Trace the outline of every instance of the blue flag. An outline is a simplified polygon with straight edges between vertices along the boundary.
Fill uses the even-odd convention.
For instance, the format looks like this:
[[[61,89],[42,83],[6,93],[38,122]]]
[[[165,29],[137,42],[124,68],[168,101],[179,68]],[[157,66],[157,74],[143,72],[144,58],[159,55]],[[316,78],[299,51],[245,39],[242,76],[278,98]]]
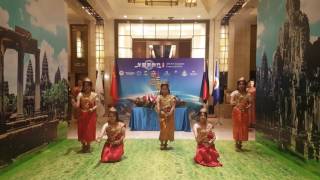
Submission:
[[[213,104],[216,105],[219,101],[220,103],[220,88],[219,73],[220,73],[219,70],[218,62],[216,62],[215,73],[215,75],[213,85],[213,90],[212,94],[213,98]]]

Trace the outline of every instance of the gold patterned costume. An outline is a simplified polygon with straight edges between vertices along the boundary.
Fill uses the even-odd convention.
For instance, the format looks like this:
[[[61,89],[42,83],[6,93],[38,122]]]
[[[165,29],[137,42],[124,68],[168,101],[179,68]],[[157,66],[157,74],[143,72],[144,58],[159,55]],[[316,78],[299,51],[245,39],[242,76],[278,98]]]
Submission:
[[[234,107],[232,112],[233,126],[233,136],[236,141],[247,141],[248,139],[248,119],[249,121],[248,112],[248,106],[250,105],[251,99],[250,95],[251,94],[247,93],[242,94],[238,91],[234,93],[232,98],[231,103]]]
[[[173,141],[174,139],[174,132],[175,128],[174,121],[174,114],[175,102],[175,98],[174,96],[169,94],[170,95],[164,96],[160,95],[158,99],[159,106],[160,110],[159,114],[160,126],[160,133],[159,140],[162,141],[166,141],[168,140]],[[173,113],[169,114],[170,110]]]

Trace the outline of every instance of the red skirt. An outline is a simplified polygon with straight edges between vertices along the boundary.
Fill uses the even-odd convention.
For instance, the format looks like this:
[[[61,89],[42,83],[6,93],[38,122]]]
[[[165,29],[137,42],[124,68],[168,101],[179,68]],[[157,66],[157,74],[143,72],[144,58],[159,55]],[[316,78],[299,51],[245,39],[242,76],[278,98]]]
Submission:
[[[195,162],[201,165],[211,167],[218,167],[223,165],[218,161],[219,155],[219,154],[215,148],[215,146],[206,147],[206,146],[200,144],[200,145],[197,146],[196,154],[194,158]]]
[[[94,112],[84,112],[80,111],[78,119],[78,140],[82,142],[85,142],[90,143],[90,142],[95,140],[96,138],[96,113]]]
[[[124,144],[122,143],[118,145],[114,146],[113,146],[107,142],[106,142],[103,148],[101,155],[101,162],[116,162],[121,160],[121,158],[124,153]]]
[[[233,126],[233,136],[234,140],[239,141],[248,141],[248,122],[249,118],[248,111],[242,111],[237,108],[238,107],[234,107],[232,112]]]

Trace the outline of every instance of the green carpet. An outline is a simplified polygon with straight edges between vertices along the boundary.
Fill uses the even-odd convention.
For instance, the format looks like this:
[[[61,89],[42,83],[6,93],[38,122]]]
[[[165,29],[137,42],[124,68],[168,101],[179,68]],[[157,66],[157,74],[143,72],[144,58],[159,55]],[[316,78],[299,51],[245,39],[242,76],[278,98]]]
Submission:
[[[234,151],[233,142],[229,141],[217,141],[216,146],[221,155],[221,161],[224,166],[217,168],[211,168],[199,166],[193,162],[193,158],[195,151],[195,142],[191,140],[178,140],[172,143],[173,150],[166,151],[160,151],[158,147],[159,145],[157,140],[127,140],[125,144],[125,154],[122,162],[107,164],[99,164],[99,158],[103,143],[99,144],[93,143],[93,152],[89,154],[80,154],[76,152],[80,150],[80,144],[75,140],[62,140],[51,144],[34,152],[25,155],[19,158],[9,166],[0,171],[0,179],[86,179],[128,179],[132,180],[155,179],[231,179],[309,179],[319,179],[320,177],[305,169],[300,165],[274,151],[266,146],[256,142],[250,142],[245,144],[246,152],[238,153]]]

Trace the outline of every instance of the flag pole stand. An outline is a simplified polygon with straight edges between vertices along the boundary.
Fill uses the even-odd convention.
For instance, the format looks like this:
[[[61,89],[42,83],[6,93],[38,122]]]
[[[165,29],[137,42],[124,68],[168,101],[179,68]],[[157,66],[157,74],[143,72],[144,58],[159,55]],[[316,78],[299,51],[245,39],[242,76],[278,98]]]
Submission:
[[[220,108],[221,104],[219,102],[218,106],[219,104],[218,109],[218,115],[219,113],[218,118],[218,122],[217,123],[221,126],[222,125],[221,121],[220,117],[221,119],[221,109],[220,111],[221,106]]]
[[[218,125],[222,125],[221,121],[220,120],[221,113],[220,108],[220,103],[218,99],[220,99],[220,82],[219,73],[220,73],[218,69],[219,69],[220,62],[218,65],[218,61],[215,61],[215,65],[214,78],[214,83],[212,95],[213,97],[213,103],[214,113],[213,117],[215,118],[215,125],[220,124]],[[215,106],[218,106],[216,110]]]

